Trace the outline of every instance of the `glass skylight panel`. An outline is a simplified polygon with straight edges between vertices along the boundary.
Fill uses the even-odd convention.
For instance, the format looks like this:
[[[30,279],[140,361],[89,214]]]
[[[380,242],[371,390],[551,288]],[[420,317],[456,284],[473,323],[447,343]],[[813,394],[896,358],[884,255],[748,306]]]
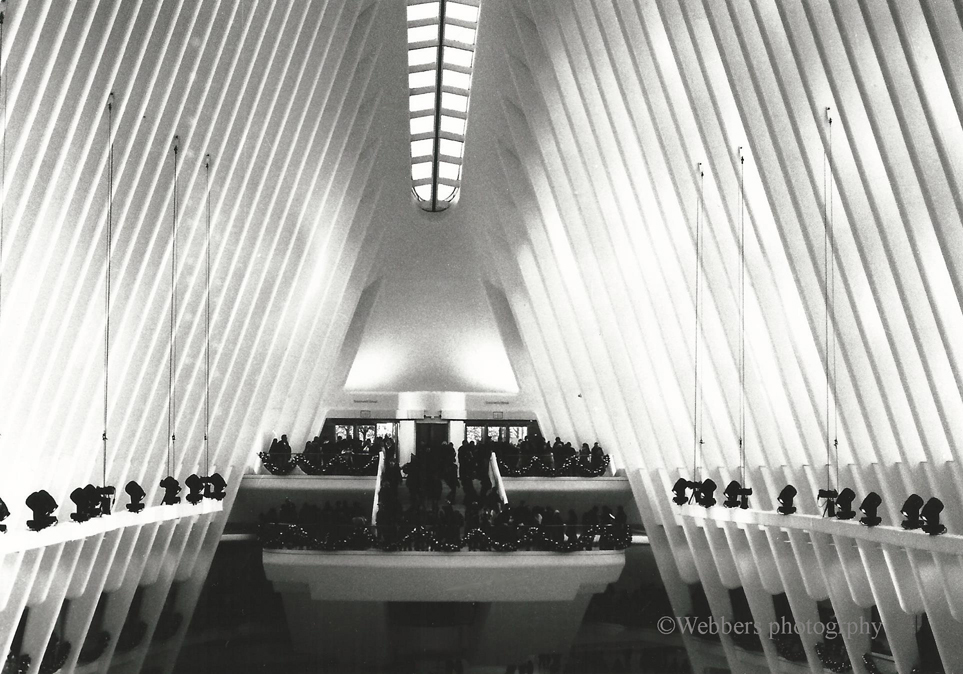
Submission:
[[[461,158],[463,153],[464,144],[461,142],[445,139],[440,139],[440,147],[439,145],[440,154],[446,156]]]
[[[410,131],[412,135],[417,135],[425,133],[434,133],[434,115],[428,115],[412,118],[410,121]]]
[[[470,75],[450,70],[443,70],[442,77],[443,86],[455,87],[467,91],[469,89],[470,81]],[[432,78],[436,77],[435,76],[434,72],[432,72]]]
[[[432,164],[428,162],[412,164],[412,176],[413,180],[418,180],[432,177]]]
[[[460,112],[467,112],[468,104],[468,97],[451,93],[445,92],[442,95],[441,106],[443,109],[454,110]]]
[[[408,0],[407,10],[409,51],[409,100],[413,193],[422,208],[432,211],[444,210],[457,196],[460,186],[474,49],[477,36],[478,7],[465,0]]]
[[[435,103],[435,93],[424,93],[410,96],[410,106],[409,108],[411,112],[415,112],[425,110],[433,110]]]
[[[460,166],[446,162],[439,162],[439,173],[440,177],[452,180],[456,180],[459,178]]]
[[[467,68],[471,68],[473,53],[470,51],[449,46],[444,48],[444,63]]]
[[[431,47],[409,50],[409,66],[416,66],[436,63],[437,58],[437,48]]]
[[[432,155],[434,150],[434,139],[426,139],[424,140],[419,140],[411,142],[411,153],[412,157],[420,157]],[[444,145],[442,147],[442,151],[444,154]],[[446,141],[441,141],[445,144]]]
[[[437,76],[436,71],[433,69],[431,70],[409,73],[409,89],[417,89],[427,87],[435,87]]]
[[[453,25],[446,26],[445,35],[446,39],[452,40],[469,45],[473,45],[475,41],[475,30]]]
[[[419,26],[408,29],[408,40],[409,44],[414,43],[429,42],[437,39],[438,31],[437,24],[433,25]]]
[[[441,118],[441,131],[458,135],[464,136],[465,132],[465,120],[444,115]]]
[[[467,4],[456,2],[448,2],[446,6],[446,16],[452,19],[469,22],[477,23],[478,15],[478,8]]]
[[[452,201],[460,188],[443,184],[439,184],[438,189],[439,196],[438,199],[443,202],[448,203]]]
[[[436,0],[432,2],[426,2],[415,4],[410,4],[407,8],[407,17],[408,21],[416,21],[433,17],[437,18],[439,9],[439,4]]]

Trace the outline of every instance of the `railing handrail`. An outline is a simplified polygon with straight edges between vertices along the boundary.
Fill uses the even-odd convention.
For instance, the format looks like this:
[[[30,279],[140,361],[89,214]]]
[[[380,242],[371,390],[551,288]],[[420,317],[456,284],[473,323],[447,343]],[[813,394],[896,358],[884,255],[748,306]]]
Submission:
[[[498,465],[498,459],[495,453],[493,451],[490,456],[489,467],[490,476],[494,485],[497,489],[500,498],[503,505],[508,505],[508,500],[501,474]]]
[[[376,476],[374,496],[372,508],[371,521],[372,525],[376,525],[379,508],[381,486],[385,460],[385,454],[384,450],[380,450],[378,468]]]

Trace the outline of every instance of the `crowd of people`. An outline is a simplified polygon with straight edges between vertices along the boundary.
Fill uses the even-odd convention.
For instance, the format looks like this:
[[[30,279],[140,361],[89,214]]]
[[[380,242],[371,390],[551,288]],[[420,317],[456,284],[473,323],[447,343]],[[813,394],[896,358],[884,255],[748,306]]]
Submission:
[[[579,449],[557,437],[553,442],[534,432],[516,444],[484,438],[479,442],[465,440],[457,450],[450,441],[434,447],[420,446],[408,464],[400,466],[397,442],[391,436],[358,438],[342,437],[322,439],[319,435],[306,442],[302,453],[294,453],[286,435],[273,439],[269,451],[261,453],[262,463],[273,474],[286,474],[299,465],[308,474],[337,474],[363,471],[367,474],[374,470],[378,454],[384,450],[387,466],[395,474],[403,472],[413,493],[423,494],[440,502],[440,491],[447,485],[451,503],[459,485],[466,491],[466,501],[483,495],[491,486],[488,476],[490,458],[494,454],[502,474],[509,477],[526,476],[552,477],[557,476],[593,477],[601,475],[608,466],[609,458],[597,441],[591,447],[584,442]],[[473,491],[471,484],[476,481],[480,482],[479,490]]]
[[[370,512],[366,512],[363,506],[357,501],[351,503],[341,500],[337,501],[333,504],[327,500],[322,507],[309,503],[304,503],[299,510],[290,499],[286,499],[279,509],[272,508],[260,517],[262,523],[294,524],[306,527],[319,527],[323,529],[341,528],[356,526],[367,526]]]
[[[598,549],[607,550],[623,549],[631,542],[631,535],[626,513],[620,505],[615,511],[607,506],[596,506],[579,516],[573,509],[565,515],[551,506],[529,506],[522,502],[513,507],[490,497],[469,502],[463,511],[449,503],[439,507],[426,507],[413,504],[406,508],[393,496],[380,500],[376,526],[370,526],[368,515],[360,504],[340,501],[320,508],[311,504],[304,504],[300,510],[288,499],[278,510],[272,509],[261,517],[262,544],[271,548],[362,549],[374,547],[386,550],[487,550],[507,551],[520,549],[562,551]]]
[[[516,445],[506,442],[488,442],[500,461],[511,468],[519,468],[532,459],[537,459],[553,470],[560,469],[572,460],[595,467],[601,466],[606,455],[599,443],[595,442],[591,448],[584,442],[577,451],[571,442],[562,442],[559,436],[553,442],[537,434],[531,434],[523,439]]]
[[[371,475],[376,474],[379,454],[384,451],[387,456],[397,456],[397,444],[391,436],[360,439],[339,436],[335,439],[323,439],[319,435],[306,442],[303,452],[294,454],[286,434],[279,438],[274,438],[268,451],[260,454],[263,465],[273,474],[287,474],[297,467],[309,474],[348,475]]]
[[[655,627],[660,617],[673,614],[667,593],[662,585],[645,586],[641,585],[631,590],[617,589],[611,583],[603,593],[593,595],[584,618],[585,622],[615,624],[631,628]]]

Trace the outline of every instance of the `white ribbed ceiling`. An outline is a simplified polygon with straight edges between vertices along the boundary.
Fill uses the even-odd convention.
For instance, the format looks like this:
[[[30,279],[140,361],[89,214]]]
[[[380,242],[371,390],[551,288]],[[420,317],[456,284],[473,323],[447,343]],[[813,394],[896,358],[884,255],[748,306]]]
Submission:
[[[739,146],[745,155],[746,451],[756,506],[768,508],[786,480],[808,493],[825,483],[827,436],[827,365],[835,360],[840,479],[860,492],[879,490],[888,524],[910,490],[961,503],[963,480],[958,461],[963,415],[959,334],[963,333],[963,197],[963,24],[958,3],[941,2],[489,0],[481,5],[460,201],[434,224],[411,201],[405,0],[301,2],[6,2],[2,74],[8,103],[0,371],[0,494],[22,522],[24,496],[43,486],[59,500],[100,472],[107,94],[116,94],[109,482],[138,478],[151,489],[166,470],[173,135],[180,135],[176,372],[178,473],[192,473],[201,459],[204,386],[204,155],[212,154],[212,449],[219,465],[241,467],[269,431],[286,432],[298,443],[321,427],[328,399],[342,388],[349,369],[335,366],[349,335],[359,357],[391,344],[399,371],[358,388],[523,391],[548,434],[602,443],[644,474],[638,497],[650,527],[665,513],[660,473],[692,472],[697,164],[705,171],[704,313],[699,343],[704,399],[702,466],[724,481],[739,465]],[[832,110],[835,317],[826,349],[823,164],[830,144],[825,108]],[[364,335],[348,334],[364,289],[371,289]],[[487,360],[469,362],[456,349],[477,336]],[[953,531],[963,531],[963,514],[951,505],[943,517]],[[496,383],[481,381],[487,363],[496,363]]]

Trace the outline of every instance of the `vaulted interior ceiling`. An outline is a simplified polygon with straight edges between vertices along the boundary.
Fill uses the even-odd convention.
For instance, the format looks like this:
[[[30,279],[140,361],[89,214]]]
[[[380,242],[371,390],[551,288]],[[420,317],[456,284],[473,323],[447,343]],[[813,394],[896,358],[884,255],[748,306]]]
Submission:
[[[139,479],[154,500],[158,480],[167,473],[174,134],[179,136],[174,396],[177,474],[189,474],[202,464],[205,384],[205,154],[211,159],[211,442],[214,465],[237,472],[274,430],[303,443],[345,390],[518,392],[549,434],[602,443],[643,476],[637,495],[650,527],[663,519],[663,477],[693,470],[693,419],[702,416],[700,465],[724,482],[740,467],[740,180],[744,166],[745,280],[745,448],[757,507],[769,508],[786,480],[813,492],[826,481],[827,450],[838,430],[839,481],[880,491],[889,522],[911,490],[963,502],[963,480],[958,461],[963,399],[960,386],[963,273],[963,125],[963,24],[958,4],[942,2],[632,2],[533,0],[482,3],[461,197],[446,214],[424,214],[411,201],[404,0],[300,2],[27,2],[7,1],[2,74],[7,103],[0,351],[0,494],[21,522],[26,494],[44,487],[62,504],[71,488],[101,474],[108,95],[113,90],[114,191],[112,248],[108,483]],[[701,332],[696,343],[696,214],[704,188]],[[831,192],[833,273],[823,253]],[[684,539],[667,540],[685,568]],[[949,507],[944,518],[959,530],[963,514]],[[827,329],[827,295],[836,300]],[[697,349],[703,376],[694,386]]]

